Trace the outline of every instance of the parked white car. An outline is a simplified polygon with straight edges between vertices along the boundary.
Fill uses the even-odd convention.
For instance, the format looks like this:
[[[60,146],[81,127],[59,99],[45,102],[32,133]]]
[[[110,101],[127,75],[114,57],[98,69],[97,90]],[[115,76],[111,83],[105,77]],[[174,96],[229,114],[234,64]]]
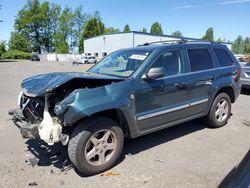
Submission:
[[[92,56],[88,57],[88,63],[94,63],[94,65],[97,61],[96,57]]]
[[[76,65],[88,63],[88,57],[84,56],[79,59],[75,61],[74,60],[72,64],[75,65]]]
[[[75,61],[74,60],[72,64],[75,65],[83,64],[94,63],[94,65],[97,61],[96,57],[92,56],[86,57],[88,56],[84,56],[79,59]]]

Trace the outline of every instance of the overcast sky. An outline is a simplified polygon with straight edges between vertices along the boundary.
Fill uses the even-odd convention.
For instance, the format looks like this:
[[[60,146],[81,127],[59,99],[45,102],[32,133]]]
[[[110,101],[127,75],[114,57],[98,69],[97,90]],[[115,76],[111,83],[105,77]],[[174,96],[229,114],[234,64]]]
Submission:
[[[242,35],[243,37],[250,36],[250,0],[180,0],[176,1],[164,0],[49,0],[49,2],[53,2],[59,4],[63,7],[68,6],[72,8],[82,5],[84,12],[91,13],[95,11],[99,11],[104,23],[108,27],[112,26],[121,29],[122,31],[125,24],[129,24],[131,30],[137,31],[145,27],[149,30],[153,22],[158,21],[161,23],[165,34],[170,34],[176,30],[180,30],[185,37],[201,38],[209,26],[214,28],[216,38],[220,37],[229,40],[234,40],[238,35]],[[0,40],[9,40],[10,34],[13,29],[14,21],[18,11],[23,8],[23,7],[27,0],[0,0],[2,7],[0,11],[0,20],[4,20],[0,24]],[[39,1],[44,3],[44,0]]]

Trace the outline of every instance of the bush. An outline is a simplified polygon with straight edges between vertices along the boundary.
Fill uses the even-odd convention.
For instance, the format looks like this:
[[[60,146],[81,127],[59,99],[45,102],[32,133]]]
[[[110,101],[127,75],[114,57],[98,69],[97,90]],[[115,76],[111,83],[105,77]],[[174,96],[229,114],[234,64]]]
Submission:
[[[2,55],[1,59],[31,59],[31,53],[29,53],[17,50],[11,50],[9,51],[8,51],[3,54]]]

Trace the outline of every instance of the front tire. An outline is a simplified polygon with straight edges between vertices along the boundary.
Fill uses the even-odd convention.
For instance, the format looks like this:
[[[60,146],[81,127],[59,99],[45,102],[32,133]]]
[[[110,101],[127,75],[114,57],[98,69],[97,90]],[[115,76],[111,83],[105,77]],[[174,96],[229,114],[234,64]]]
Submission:
[[[207,118],[207,123],[210,127],[214,128],[218,128],[223,126],[227,124],[229,117],[230,119],[231,111],[231,101],[229,96],[225,93],[220,93],[220,94],[216,96],[214,100],[208,115],[207,114],[206,120]]]
[[[123,148],[124,138],[123,131],[116,122],[111,119],[104,117],[95,117],[95,118],[87,120],[79,124],[75,129],[72,134],[68,147],[68,151],[69,157],[75,167],[81,172],[86,175],[92,175],[100,173],[107,170],[113,166],[117,161],[121,153]]]

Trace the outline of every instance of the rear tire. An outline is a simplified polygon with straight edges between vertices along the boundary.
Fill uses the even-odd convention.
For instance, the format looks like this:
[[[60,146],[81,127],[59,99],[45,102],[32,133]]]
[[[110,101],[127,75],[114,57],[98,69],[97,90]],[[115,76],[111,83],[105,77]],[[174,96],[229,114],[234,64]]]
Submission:
[[[92,175],[100,173],[109,169],[116,163],[119,158],[123,148],[124,138],[123,131],[116,122],[111,119],[104,117],[95,117],[95,118],[87,120],[77,125],[72,134],[68,146],[68,154],[70,159],[75,167],[81,172],[86,175]]]
[[[208,126],[209,126],[213,128],[218,128],[223,126],[227,124],[229,117],[230,119],[231,111],[231,101],[229,96],[225,93],[220,93],[220,94],[216,96],[210,109],[209,113],[206,118]]]

